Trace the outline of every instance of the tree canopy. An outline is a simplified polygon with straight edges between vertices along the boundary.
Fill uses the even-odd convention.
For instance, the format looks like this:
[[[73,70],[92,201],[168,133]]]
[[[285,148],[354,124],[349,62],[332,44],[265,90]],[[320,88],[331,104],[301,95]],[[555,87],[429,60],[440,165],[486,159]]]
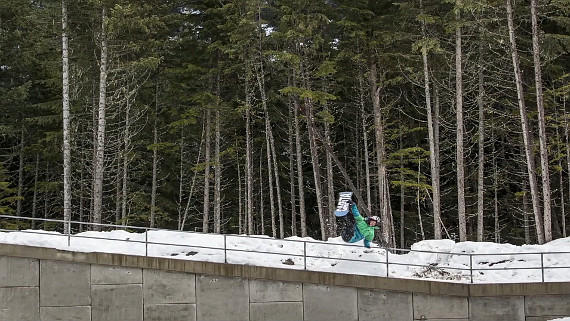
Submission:
[[[507,1],[361,0],[310,1],[288,0],[161,1],[153,0],[27,1],[6,0],[0,6],[0,214],[64,219],[62,4],[67,6],[70,161],[69,165],[71,220],[221,233],[267,234],[274,237],[307,236],[322,239],[339,235],[334,213],[338,193],[355,187],[362,212],[382,217],[382,232],[377,241],[403,248],[425,238],[458,238],[464,226],[467,240],[541,244],[540,231],[554,238],[566,237],[570,196],[570,107],[567,102],[570,92],[570,2],[548,1],[527,0],[514,4],[510,31]],[[528,162],[534,162],[537,188],[532,188]],[[513,65],[513,49],[519,61],[520,80]],[[0,227],[16,227],[7,220]]]

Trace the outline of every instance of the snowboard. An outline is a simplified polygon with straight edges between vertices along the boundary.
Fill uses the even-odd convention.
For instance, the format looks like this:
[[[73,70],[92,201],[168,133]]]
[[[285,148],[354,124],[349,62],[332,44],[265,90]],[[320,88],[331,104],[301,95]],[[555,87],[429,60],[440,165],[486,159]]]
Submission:
[[[350,201],[352,198],[353,192],[340,192],[338,201],[337,206],[334,213],[337,217],[342,217],[346,215],[349,211],[349,207]]]

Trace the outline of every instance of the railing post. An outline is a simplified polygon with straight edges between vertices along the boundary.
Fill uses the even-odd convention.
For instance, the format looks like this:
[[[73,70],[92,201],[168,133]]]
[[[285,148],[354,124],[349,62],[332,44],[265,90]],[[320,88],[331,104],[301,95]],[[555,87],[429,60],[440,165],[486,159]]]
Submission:
[[[68,221],[65,223],[67,224],[67,228],[66,231],[67,229],[68,241],[68,247],[70,246],[71,230],[71,223],[72,222]]]
[[[544,253],[540,253],[541,255],[541,278],[542,282],[545,282],[544,267]]]
[[[473,255],[471,254],[469,254],[470,264],[469,263],[470,271],[470,283],[473,283]]]
[[[389,253],[387,245],[384,249],[385,249],[386,261],[386,276],[388,279],[389,275],[389,257],[388,259]]]
[[[303,257],[304,261],[304,270],[307,270],[307,242],[305,241],[303,241],[304,247]]]
[[[223,235],[224,239],[224,263],[228,263],[227,258],[227,239],[225,234]]]
[[[148,256],[148,234],[149,230],[147,229],[146,228],[145,235],[145,256]]]

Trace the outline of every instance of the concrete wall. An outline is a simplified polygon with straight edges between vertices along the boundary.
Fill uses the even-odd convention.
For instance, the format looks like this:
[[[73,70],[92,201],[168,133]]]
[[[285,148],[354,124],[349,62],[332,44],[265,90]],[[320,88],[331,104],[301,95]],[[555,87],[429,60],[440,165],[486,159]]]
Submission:
[[[402,280],[324,273],[198,262],[183,262],[171,259],[147,258],[96,253],[78,253],[29,247],[0,245],[0,321],[118,321],[225,321],[240,320],[263,321],[292,321],[296,320],[325,321],[383,321],[442,320],[450,321],[471,320],[543,321],[570,315],[570,283],[483,285],[471,285],[410,280]]]

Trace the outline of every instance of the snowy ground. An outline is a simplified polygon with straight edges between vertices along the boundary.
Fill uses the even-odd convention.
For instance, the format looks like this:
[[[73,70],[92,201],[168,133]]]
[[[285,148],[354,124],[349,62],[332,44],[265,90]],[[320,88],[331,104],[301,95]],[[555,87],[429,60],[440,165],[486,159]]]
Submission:
[[[429,240],[416,243],[408,253],[388,253],[382,248],[365,249],[361,243],[347,244],[338,237],[322,242],[307,238],[293,237],[281,240],[263,236],[224,235],[158,230],[153,230],[146,233],[131,233],[121,230],[106,232],[85,232],[68,237],[59,233],[34,230],[0,232],[0,243],[16,244],[54,248],[73,251],[117,253],[158,257],[168,257],[177,259],[227,263],[353,274],[425,279],[467,283],[479,283],[542,282],[570,281],[570,237],[556,240],[544,245],[531,245],[517,246],[506,244],[467,242],[456,243],[450,240]]]

